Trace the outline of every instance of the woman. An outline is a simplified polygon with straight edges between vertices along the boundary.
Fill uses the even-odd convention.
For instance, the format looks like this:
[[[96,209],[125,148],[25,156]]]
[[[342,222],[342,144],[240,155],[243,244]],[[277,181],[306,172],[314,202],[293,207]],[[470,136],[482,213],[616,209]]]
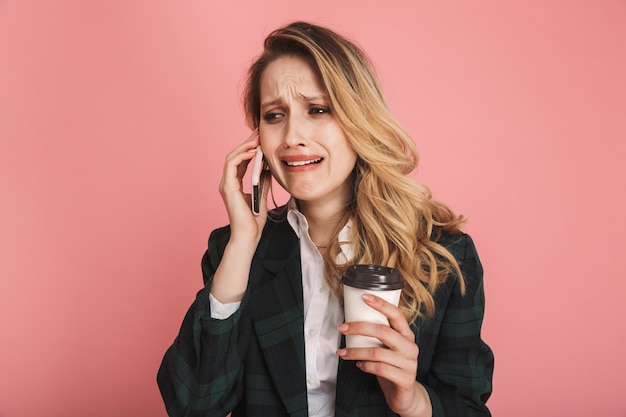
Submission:
[[[413,142],[390,113],[368,59],[355,45],[328,29],[298,21],[274,32],[266,39],[264,52],[251,67],[244,99],[247,119],[254,133],[227,156],[220,188],[231,226],[212,231],[202,265],[205,284],[185,317],[179,334],[165,356],[157,378],[169,415],[175,416],[258,416],[453,416],[490,415],[485,403],[491,392],[493,354],[480,338],[483,310],[482,268],[471,239],[459,230],[465,220],[431,198],[429,190],[406,177],[418,161]],[[371,295],[363,298],[367,305],[388,317],[390,326],[359,322],[343,323],[340,276],[349,264],[370,263],[395,267],[406,279],[399,308]],[[268,212],[265,202],[258,217],[250,211],[250,196],[243,193],[242,178],[259,144],[272,177],[292,195],[288,205]],[[384,346],[375,348],[345,348],[344,335],[376,336]],[[264,203],[271,180],[266,174],[262,181]]]

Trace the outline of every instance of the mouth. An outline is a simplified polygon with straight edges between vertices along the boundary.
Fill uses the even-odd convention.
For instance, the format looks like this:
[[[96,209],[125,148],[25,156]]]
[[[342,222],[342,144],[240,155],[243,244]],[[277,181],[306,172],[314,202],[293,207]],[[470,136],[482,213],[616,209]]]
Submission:
[[[299,161],[283,161],[283,164],[290,167],[295,167],[307,165],[317,164],[321,162],[322,162],[323,158],[317,158],[315,159]]]

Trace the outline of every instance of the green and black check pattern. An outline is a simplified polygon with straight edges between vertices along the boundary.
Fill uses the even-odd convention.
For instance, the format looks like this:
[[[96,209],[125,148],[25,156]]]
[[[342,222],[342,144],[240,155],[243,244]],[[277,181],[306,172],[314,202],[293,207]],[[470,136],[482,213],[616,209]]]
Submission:
[[[229,238],[229,227],[213,230],[202,264],[205,285],[185,316],[178,336],[166,353],[156,378],[169,416],[226,416],[231,410],[234,416],[307,416],[303,304],[299,244],[297,238],[283,215],[278,221],[268,221],[252,263],[248,290],[238,311],[226,320],[211,320],[208,299],[212,278]],[[434,319],[416,322],[413,328],[420,351],[417,379],[425,385],[431,397],[434,416],[490,416],[485,404],[490,395],[493,369],[493,353],[480,337],[484,306],[482,268],[473,243],[468,235],[459,233],[443,237],[441,241],[454,255],[460,263],[467,285],[466,296],[461,296],[457,280],[449,279],[436,293],[436,313]],[[361,372],[353,362],[340,360],[337,384],[336,416],[395,416],[387,407],[375,377]]]

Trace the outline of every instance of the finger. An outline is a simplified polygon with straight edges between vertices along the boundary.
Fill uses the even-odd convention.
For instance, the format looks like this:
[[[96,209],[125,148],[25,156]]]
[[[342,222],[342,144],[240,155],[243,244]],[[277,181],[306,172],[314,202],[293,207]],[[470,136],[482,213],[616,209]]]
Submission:
[[[345,335],[359,335],[373,337],[379,340],[392,353],[397,353],[402,357],[410,361],[417,360],[419,350],[414,341],[406,338],[393,329],[386,325],[363,322],[351,322],[338,325],[336,329]],[[366,349],[387,349],[383,348],[349,348],[351,361],[360,359],[369,360],[373,360],[371,356],[366,356],[372,352]],[[403,366],[400,362],[395,364],[399,366]],[[359,351],[352,352],[351,349],[355,349]],[[375,358],[381,358],[379,353]]]
[[[227,186],[233,187],[237,189],[241,189],[241,181],[252,158],[254,158],[257,146],[259,141],[258,133],[254,133],[229,153],[226,157],[221,185],[221,189]]]
[[[375,295],[366,293],[362,296],[365,303],[385,316],[389,321],[390,327],[397,331],[401,335],[408,340],[414,341],[415,336],[409,325],[403,312],[396,306]]]
[[[256,148],[252,150],[242,154],[240,159],[237,164],[237,177],[241,182],[247,170],[250,163],[255,156]],[[238,161],[234,161],[234,163]]]
[[[355,365],[364,372],[372,374],[383,378],[403,388],[411,386],[415,381],[416,369],[412,370],[394,366],[384,362],[364,361],[360,361]]]
[[[369,347],[365,348],[345,348],[337,350],[337,355],[346,360],[385,363],[391,366],[402,369],[406,369],[410,372],[415,372],[417,367],[417,356],[409,356],[405,355],[405,352],[396,351],[382,347]]]
[[[249,137],[229,153],[226,158],[228,160],[235,156],[244,152],[254,150],[259,144],[259,137],[258,130],[256,130],[251,133]]]
[[[247,139],[236,147],[230,152],[226,156],[226,161],[231,163],[235,162],[237,166],[241,161],[241,156],[244,155],[248,160],[248,153],[251,152],[254,156],[254,152],[259,144],[259,138],[258,131],[254,131]]]
[[[402,336],[392,328],[385,324],[381,324],[362,321],[356,321],[354,322],[348,322],[340,324],[337,328],[338,331],[345,335],[361,335],[375,338],[382,342],[386,346],[390,346],[384,341],[395,338],[402,339]]]

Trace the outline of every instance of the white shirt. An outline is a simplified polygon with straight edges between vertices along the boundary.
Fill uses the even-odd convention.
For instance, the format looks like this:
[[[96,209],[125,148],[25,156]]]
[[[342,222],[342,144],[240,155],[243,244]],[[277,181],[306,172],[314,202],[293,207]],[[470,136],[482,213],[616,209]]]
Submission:
[[[343,311],[337,298],[330,290],[324,276],[324,263],[321,255],[309,236],[307,219],[297,209],[292,199],[289,204],[288,221],[300,241],[304,310],[304,330],[307,396],[308,404],[308,415],[319,417],[334,416],[338,357],[336,353],[342,337],[335,327],[344,321]],[[237,310],[240,303],[222,304],[210,295],[211,318],[226,319]],[[351,245],[343,243],[339,256],[341,262],[352,257]],[[347,242],[349,238],[350,222],[339,233],[339,242]]]

